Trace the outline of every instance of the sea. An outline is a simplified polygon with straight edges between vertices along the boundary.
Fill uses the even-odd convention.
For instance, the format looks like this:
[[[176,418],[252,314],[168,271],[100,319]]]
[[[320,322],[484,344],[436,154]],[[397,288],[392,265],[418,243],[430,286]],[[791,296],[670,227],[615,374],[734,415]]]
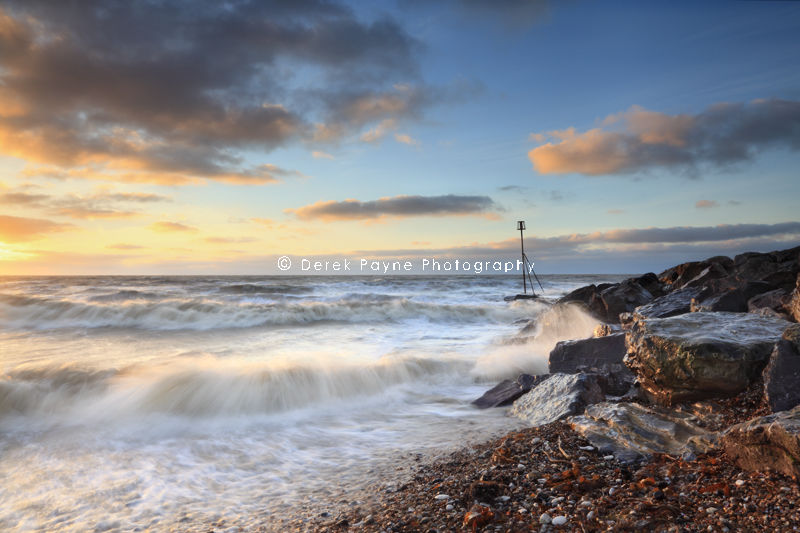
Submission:
[[[521,427],[503,408],[480,410],[469,403],[499,381],[524,373],[546,373],[548,353],[559,340],[591,336],[597,321],[576,308],[549,305],[560,296],[585,284],[620,280],[623,276],[540,276],[542,299],[507,302],[504,297],[522,292],[517,276],[375,276],[182,276],[0,277],[0,530],[55,532],[119,531],[282,530],[288,520],[307,520],[333,513],[337,505],[359,505],[406,478],[416,462]]]

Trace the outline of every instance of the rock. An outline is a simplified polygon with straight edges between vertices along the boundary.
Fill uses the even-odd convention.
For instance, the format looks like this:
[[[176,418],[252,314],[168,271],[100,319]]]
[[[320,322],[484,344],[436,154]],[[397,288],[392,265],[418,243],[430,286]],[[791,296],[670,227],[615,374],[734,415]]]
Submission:
[[[796,281],[796,286],[792,294],[790,302],[786,305],[786,309],[792,317],[796,322],[800,322],[800,275],[798,275]]]
[[[551,516],[547,513],[543,513],[540,517],[539,519],[539,523],[543,525],[549,524],[553,521],[552,520]]]
[[[580,304],[591,314],[597,318],[604,319],[605,315],[605,307],[600,296],[601,291],[614,285],[612,284],[604,284],[596,285],[592,284],[587,286],[582,287],[571,292],[558,300],[556,304],[561,304],[573,302]]]
[[[690,312],[692,299],[700,295],[702,289],[698,287],[686,287],[674,291],[666,295],[655,299],[647,304],[637,307],[634,311],[634,315],[643,318],[662,318],[674,316]]]
[[[617,332],[621,329],[620,328],[607,324],[600,324],[595,327],[593,333],[593,337],[603,337],[611,335]]]
[[[544,425],[581,412],[586,405],[602,401],[604,397],[596,375],[578,374],[554,374],[521,397],[513,403],[510,414],[527,421],[533,426]]]
[[[553,526],[561,526],[567,523],[568,520],[566,516],[561,515],[553,518],[551,522]]]
[[[781,340],[776,343],[768,363],[763,372],[764,392],[767,402],[772,412],[788,410],[800,405],[800,354],[800,324],[794,324],[785,330]]]
[[[626,312],[631,312],[637,307],[645,304],[653,300],[653,295],[633,279],[627,279],[619,284],[609,287],[600,292],[600,296],[604,309],[605,316],[601,318],[610,323],[620,323],[619,314]]]
[[[721,267],[728,273],[733,269],[734,263],[730,258],[722,256],[716,256],[703,261],[689,262],[678,265],[667,270],[658,275],[659,279],[666,284],[673,290],[681,288],[687,283],[703,273],[702,272],[713,264],[716,264]]]
[[[584,415],[571,417],[568,422],[574,430],[586,437],[603,454],[611,454],[622,462],[635,462],[656,453],[679,455],[704,453],[713,447],[716,436],[692,423],[693,417],[689,414],[674,412],[663,408],[655,407],[650,408],[634,403],[612,403],[604,402],[586,407]]]
[[[684,401],[732,395],[744,390],[762,371],[773,348],[788,323],[781,319],[750,314],[697,312],[666,318],[636,319],[626,337],[627,353],[624,362],[637,376],[642,390],[653,400],[663,405]]]
[[[549,355],[549,373],[575,373],[596,370],[607,371],[620,369],[623,365],[622,361],[626,350],[624,333],[616,333],[608,336],[558,342]]]
[[[509,405],[521,396],[529,391],[535,386],[549,377],[549,375],[539,375],[535,376],[527,374],[520,374],[516,380],[504,380],[471,403],[477,407],[483,409]]]
[[[755,253],[751,252],[738,255],[734,258],[734,268],[736,275],[745,280],[756,280],[777,282],[782,288],[791,289],[791,281],[796,278],[800,267],[798,260],[800,256],[800,246],[790,249],[765,253]]]
[[[735,279],[724,278],[705,285],[701,294],[692,300],[691,307],[692,312],[710,311],[743,312],[748,312],[748,301],[755,296],[771,291],[776,287],[762,281],[747,281],[743,282]]]
[[[711,281],[717,279],[728,277],[728,271],[718,263],[712,263],[690,280],[683,285],[685,287],[702,287]]]
[[[638,284],[649,292],[652,296],[657,297],[663,296],[666,292],[663,284],[655,274],[651,272],[634,279]]]
[[[757,418],[733,426],[724,432],[721,441],[725,451],[743,470],[779,472],[797,478],[800,474],[800,406],[793,409]]]
[[[749,313],[762,308],[768,308],[780,312],[789,301],[790,297],[788,292],[784,289],[780,288],[757,295],[749,299],[747,303]]]

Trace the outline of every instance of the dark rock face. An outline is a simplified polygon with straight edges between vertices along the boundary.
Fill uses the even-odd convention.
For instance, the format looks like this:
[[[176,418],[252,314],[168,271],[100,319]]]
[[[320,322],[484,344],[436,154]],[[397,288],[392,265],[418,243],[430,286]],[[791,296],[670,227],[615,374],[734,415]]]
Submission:
[[[765,253],[746,253],[738,255],[734,258],[734,266],[736,273],[740,278],[748,280],[759,280],[777,282],[780,288],[791,290],[791,282],[797,275],[800,268],[798,261],[800,257],[800,246],[790,249]]]
[[[713,447],[715,435],[695,425],[692,421],[693,417],[689,414],[676,412],[657,407],[650,408],[634,403],[608,403],[604,402],[588,406],[583,416],[570,417],[569,422],[573,429],[584,436],[603,454],[611,453],[621,462],[635,462],[656,453],[664,453],[681,456],[706,452]]]
[[[772,412],[785,411],[800,405],[800,324],[794,324],[785,330],[781,340],[776,343],[769,362],[763,373],[765,396]]]
[[[797,478],[800,474],[800,406],[791,410],[761,417],[733,426],[725,431],[721,439],[722,445],[726,453],[733,458],[742,469],[754,471],[774,471]]]
[[[597,376],[592,374],[554,374],[522,396],[513,403],[510,414],[527,421],[533,426],[544,425],[581,412],[587,405],[605,400],[604,395],[599,385]]]
[[[648,302],[653,299],[653,294],[641,285],[638,280],[642,280],[646,284],[654,288],[659,294],[663,293],[659,282],[653,279],[654,274],[648,274],[639,278],[629,278],[620,283],[612,284],[589,285],[578,289],[561,298],[557,303],[578,302],[584,305],[588,312],[602,321],[615,324],[619,324],[619,313],[632,311],[636,307]]]
[[[549,354],[549,372],[554,373],[571,373],[598,371],[608,371],[617,370],[623,366],[622,361],[626,351],[624,333],[616,333],[607,336],[559,342]]]
[[[619,323],[619,314],[632,311],[637,307],[645,304],[653,299],[653,295],[643,287],[634,279],[628,279],[616,285],[604,290],[599,294],[605,309],[605,318],[607,322],[615,323]]]
[[[748,312],[748,301],[755,296],[774,290],[774,286],[762,281],[740,281],[728,278],[715,280],[705,285],[701,294],[692,300],[691,307],[691,312],[712,311],[735,312]]]
[[[692,299],[698,297],[703,289],[696,287],[685,287],[674,291],[664,296],[657,298],[649,303],[639,307],[634,310],[634,314],[640,318],[664,318],[678,315],[690,312]]]
[[[637,377],[643,391],[655,402],[668,406],[677,402],[727,396],[743,391],[762,371],[774,346],[788,323],[781,319],[751,314],[698,312],[660,319],[656,318],[635,320],[626,336],[627,354],[624,361]]]
[[[663,284],[655,274],[651,272],[634,279],[638,284],[646,290],[654,297],[658,297],[662,296],[666,293]]]
[[[527,374],[520,374],[516,380],[504,380],[471,403],[481,409],[510,405],[521,396],[549,377],[549,375],[539,375],[535,376]]]
[[[670,289],[675,290],[683,287],[693,280],[699,277],[705,277],[709,280],[718,273],[729,274],[733,267],[733,262],[730,258],[722,256],[717,256],[703,261],[689,262],[681,264],[666,270],[658,276],[661,281],[668,285]]]
[[[780,314],[784,312],[785,306],[790,300],[790,295],[783,289],[779,288],[753,297],[747,302],[748,312],[764,313],[766,309],[768,314],[772,314],[767,311],[771,311],[776,314]]]
[[[796,286],[792,294],[790,302],[787,304],[785,308],[796,322],[800,322],[800,275],[798,275],[796,281]]]

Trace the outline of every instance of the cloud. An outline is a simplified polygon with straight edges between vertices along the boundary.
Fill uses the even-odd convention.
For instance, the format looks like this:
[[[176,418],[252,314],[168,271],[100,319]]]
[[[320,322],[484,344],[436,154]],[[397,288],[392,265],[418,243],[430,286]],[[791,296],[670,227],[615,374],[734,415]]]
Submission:
[[[608,215],[609,214],[616,215],[625,213],[625,210],[621,209],[611,209],[607,210]]]
[[[362,134],[360,138],[363,142],[372,143],[379,143],[386,135],[386,134],[393,130],[397,127],[395,119],[385,119],[373,128]]]
[[[118,209],[114,206],[120,204],[141,204],[170,201],[170,197],[155,194],[132,192],[101,192],[84,196],[77,195],[57,196],[19,192],[23,187],[0,193],[0,204],[42,209],[51,214],[78,219],[99,219],[126,218],[137,216],[139,212],[128,209]]]
[[[528,187],[521,186],[517,185],[505,185],[507,186],[502,186],[498,187],[497,191],[508,192],[517,192],[519,193],[524,192],[528,190]]]
[[[70,4],[40,0],[8,0],[0,12],[0,152],[44,166],[52,175],[166,184],[187,184],[206,179],[245,184],[274,183],[281,174],[279,167],[250,164],[252,151],[268,152],[297,140],[313,141],[319,117],[331,140],[387,118],[416,117],[431,101],[432,90],[410,84],[419,78],[417,55],[422,45],[388,15],[365,21],[344,3],[322,0],[238,2],[149,2],[145,8],[135,3],[94,0]],[[286,75],[286,64],[303,71],[302,90],[294,76]]]
[[[70,229],[75,227],[69,224],[63,224],[43,219],[21,217],[0,215],[0,241],[9,242],[22,242],[39,239],[44,237],[51,233],[58,232]]]
[[[257,242],[257,239],[249,237],[208,237],[204,239],[204,241],[213,244],[220,244],[243,243],[248,243]]]
[[[414,139],[408,134],[395,134],[394,136],[396,141],[400,143],[406,144],[412,146],[419,146],[420,144],[418,140]]]
[[[336,158],[332,155],[328,153],[322,151],[318,151],[314,150],[316,151],[312,151],[312,157],[316,159],[330,159],[332,160]]]
[[[499,206],[488,196],[469,196],[445,195],[428,197],[420,196],[403,196],[387,197],[376,200],[363,202],[353,199],[342,201],[322,201],[298,208],[285,210],[303,220],[311,220],[318,219],[326,221],[379,219],[385,217],[435,216],[468,215],[490,216],[492,210],[499,210]]]
[[[117,243],[106,246],[106,248],[120,250],[137,250],[142,249],[145,247],[138,245],[122,243]]]
[[[148,227],[153,231],[162,233],[175,232],[195,232],[199,230],[195,227],[176,222],[165,221],[161,221],[152,224]]]
[[[581,133],[572,128],[548,132],[551,141],[533,149],[527,154],[536,171],[542,174],[558,174],[577,173],[591,176],[613,174],[626,174],[660,168],[680,169],[692,172],[705,165],[718,168],[751,160],[764,150],[772,148],[800,150],[800,102],[775,99],[748,102],[716,104],[697,114],[668,115],[634,106],[627,111],[607,117],[599,127]]]
[[[710,200],[700,200],[696,202],[695,207],[699,209],[709,209],[718,207],[719,205],[716,201]]]

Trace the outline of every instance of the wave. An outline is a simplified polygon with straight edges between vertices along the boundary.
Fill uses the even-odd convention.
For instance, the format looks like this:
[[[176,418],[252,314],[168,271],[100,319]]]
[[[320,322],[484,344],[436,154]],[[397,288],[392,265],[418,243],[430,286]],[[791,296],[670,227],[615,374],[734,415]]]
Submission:
[[[219,288],[220,293],[240,295],[265,294],[273,294],[277,295],[292,294],[305,294],[313,292],[313,288],[293,285],[268,285],[246,284],[237,284],[224,286]]]
[[[95,302],[121,302],[133,300],[157,300],[163,297],[156,293],[140,291],[129,289],[125,290],[120,290],[113,293],[93,296],[89,298],[90,301]]]
[[[549,372],[549,354],[559,341],[591,337],[599,321],[590,315],[578,305],[574,304],[561,305],[557,304],[542,312],[516,336],[492,348],[479,358],[472,371],[473,376],[479,379],[490,380],[514,379],[521,373],[544,374]]]
[[[470,365],[463,361],[442,361],[418,358],[385,358],[370,364],[336,366],[304,365],[286,366],[242,364],[209,360],[102,371],[63,367],[16,371],[0,378],[0,418],[11,415],[22,416],[55,416],[69,419],[92,418],[117,420],[151,414],[165,414],[192,417],[211,417],[278,413],[313,405],[379,394],[393,386],[442,375],[462,375],[468,371]]]
[[[483,321],[506,323],[527,315],[529,310],[524,306],[461,305],[414,301],[405,298],[343,299],[332,301],[230,302],[207,299],[185,299],[177,298],[155,301],[130,300],[122,302],[86,302],[30,296],[0,294],[0,314],[3,326],[18,329],[96,328],[111,327],[162,330],[201,330],[278,325],[282,326],[329,322],[366,323],[423,319],[433,322],[464,323]]]

